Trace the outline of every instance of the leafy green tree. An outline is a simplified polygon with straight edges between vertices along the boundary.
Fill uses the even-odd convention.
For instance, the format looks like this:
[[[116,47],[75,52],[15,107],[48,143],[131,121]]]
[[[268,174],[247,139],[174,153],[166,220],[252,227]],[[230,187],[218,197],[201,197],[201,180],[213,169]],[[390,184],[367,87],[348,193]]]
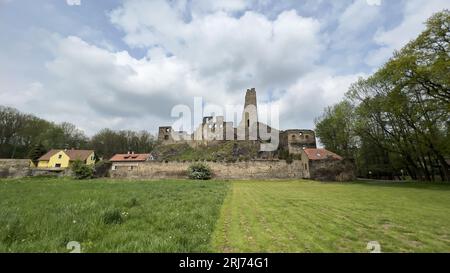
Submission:
[[[354,125],[354,109],[349,101],[344,101],[333,106],[326,108],[323,115],[315,121],[316,125],[316,134],[320,140],[320,141],[327,149],[347,158],[354,158],[356,146],[356,138],[353,127]]]
[[[0,156],[4,158],[14,158],[20,139],[19,132],[23,126],[25,119],[23,115],[20,112],[13,108],[0,106]]]
[[[385,159],[381,161],[386,165],[407,170],[413,179],[435,180],[437,176],[445,180],[450,180],[449,166],[444,159],[449,156],[449,114],[450,106],[448,98],[449,92],[450,65],[449,56],[450,29],[449,28],[450,16],[448,11],[444,11],[433,16],[427,23],[427,29],[416,39],[412,41],[401,50],[378,71],[366,80],[360,80],[351,87],[347,97],[353,104],[358,105],[356,111],[357,121],[355,125],[355,130],[361,139],[374,144],[384,151]]]
[[[345,101],[326,109],[322,117],[316,120],[317,135],[326,148],[348,157],[354,157],[360,175],[378,178],[393,178],[405,172],[414,179],[425,180],[450,180],[450,169],[446,159],[450,158],[450,119],[450,12],[445,10],[432,16],[427,22],[427,28],[418,38],[412,41],[399,51],[382,67],[368,79],[360,79],[350,87]]]
[[[43,144],[42,143],[38,143],[33,146],[29,153],[29,158],[31,159],[33,163],[37,164],[39,158],[47,152],[47,151]]]
[[[132,131],[114,131],[110,129],[104,129],[100,131],[100,132],[93,136],[90,143],[92,148],[95,149],[98,154],[105,159],[108,159],[112,156],[117,153],[126,153],[129,151],[133,151],[137,153],[147,153],[151,152],[154,148],[156,143],[155,138],[149,133],[145,131],[136,132]]]

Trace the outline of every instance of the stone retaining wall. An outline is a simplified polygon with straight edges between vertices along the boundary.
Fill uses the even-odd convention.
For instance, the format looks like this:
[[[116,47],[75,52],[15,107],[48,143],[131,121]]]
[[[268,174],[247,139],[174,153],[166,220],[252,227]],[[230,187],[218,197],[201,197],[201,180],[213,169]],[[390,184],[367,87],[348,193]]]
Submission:
[[[272,161],[255,161],[228,163],[224,162],[205,162],[213,170],[214,178],[221,179],[276,179],[299,178],[303,178],[303,169],[300,161],[295,161],[290,164],[283,160],[276,160]],[[187,168],[193,163],[189,162],[162,162],[148,161],[150,162],[140,163],[133,166],[129,165],[116,165],[115,170],[111,170],[111,177],[120,178],[164,179],[165,178],[187,178]]]
[[[0,159],[0,178],[16,178],[29,176],[31,174],[30,161],[31,160],[25,159]]]

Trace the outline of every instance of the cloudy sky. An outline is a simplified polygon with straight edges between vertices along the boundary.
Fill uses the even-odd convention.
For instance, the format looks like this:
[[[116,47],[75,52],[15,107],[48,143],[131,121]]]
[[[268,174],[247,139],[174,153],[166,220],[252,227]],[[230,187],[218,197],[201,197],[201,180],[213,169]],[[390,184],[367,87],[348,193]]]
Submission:
[[[193,97],[202,97],[205,103],[218,104],[242,104],[245,90],[252,87],[257,88],[259,104],[276,103],[281,107],[281,128],[314,128],[314,118],[321,114],[323,108],[340,100],[350,84],[358,78],[370,75],[398,49],[424,29],[424,21],[435,12],[450,7],[449,0],[214,0],[107,0],[0,0],[0,105],[7,105],[55,122],[67,121],[73,123],[90,135],[102,128],[148,130],[155,132],[159,125],[170,125],[173,120],[169,114],[173,106],[179,104],[193,104]]]

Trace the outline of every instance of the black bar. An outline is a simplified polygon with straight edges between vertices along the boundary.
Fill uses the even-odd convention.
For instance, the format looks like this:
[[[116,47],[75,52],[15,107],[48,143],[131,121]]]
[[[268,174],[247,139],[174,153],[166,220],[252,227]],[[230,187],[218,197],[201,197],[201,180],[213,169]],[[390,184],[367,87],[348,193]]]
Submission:
[[[450,254],[324,254],[257,254],[250,254],[0,254],[0,264],[5,268],[20,269],[23,265],[28,268],[31,264],[33,269],[55,269],[64,271],[68,269],[84,269],[121,270],[128,272],[132,269],[140,269],[139,272],[158,272],[154,269],[159,269],[169,272],[315,272],[319,270],[339,270],[357,269],[361,272],[376,270],[383,273],[387,267],[391,269],[396,268],[402,269],[402,272],[409,269],[415,269],[426,264],[430,264],[434,267],[440,265],[445,266],[445,262],[450,258]],[[306,270],[311,268],[315,270]]]

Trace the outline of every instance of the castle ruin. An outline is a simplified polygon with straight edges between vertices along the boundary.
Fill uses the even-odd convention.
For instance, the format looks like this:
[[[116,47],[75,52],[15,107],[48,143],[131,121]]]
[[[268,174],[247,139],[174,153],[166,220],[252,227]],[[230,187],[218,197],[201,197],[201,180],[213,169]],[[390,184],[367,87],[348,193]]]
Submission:
[[[212,143],[216,144],[225,141],[251,141],[257,146],[269,140],[262,137],[260,132],[266,132],[269,134],[278,134],[279,138],[279,143],[278,150],[282,150],[294,155],[299,155],[304,148],[316,148],[316,139],[314,130],[300,129],[295,129],[280,131],[266,124],[259,122],[258,118],[257,103],[257,97],[255,88],[246,90],[244,108],[241,121],[236,128],[233,126],[233,122],[227,122],[223,116],[204,116],[202,122],[192,134],[182,131],[176,131],[170,126],[159,127],[158,139],[162,144],[166,145],[182,143],[186,143],[194,147],[201,145],[208,145]]]

